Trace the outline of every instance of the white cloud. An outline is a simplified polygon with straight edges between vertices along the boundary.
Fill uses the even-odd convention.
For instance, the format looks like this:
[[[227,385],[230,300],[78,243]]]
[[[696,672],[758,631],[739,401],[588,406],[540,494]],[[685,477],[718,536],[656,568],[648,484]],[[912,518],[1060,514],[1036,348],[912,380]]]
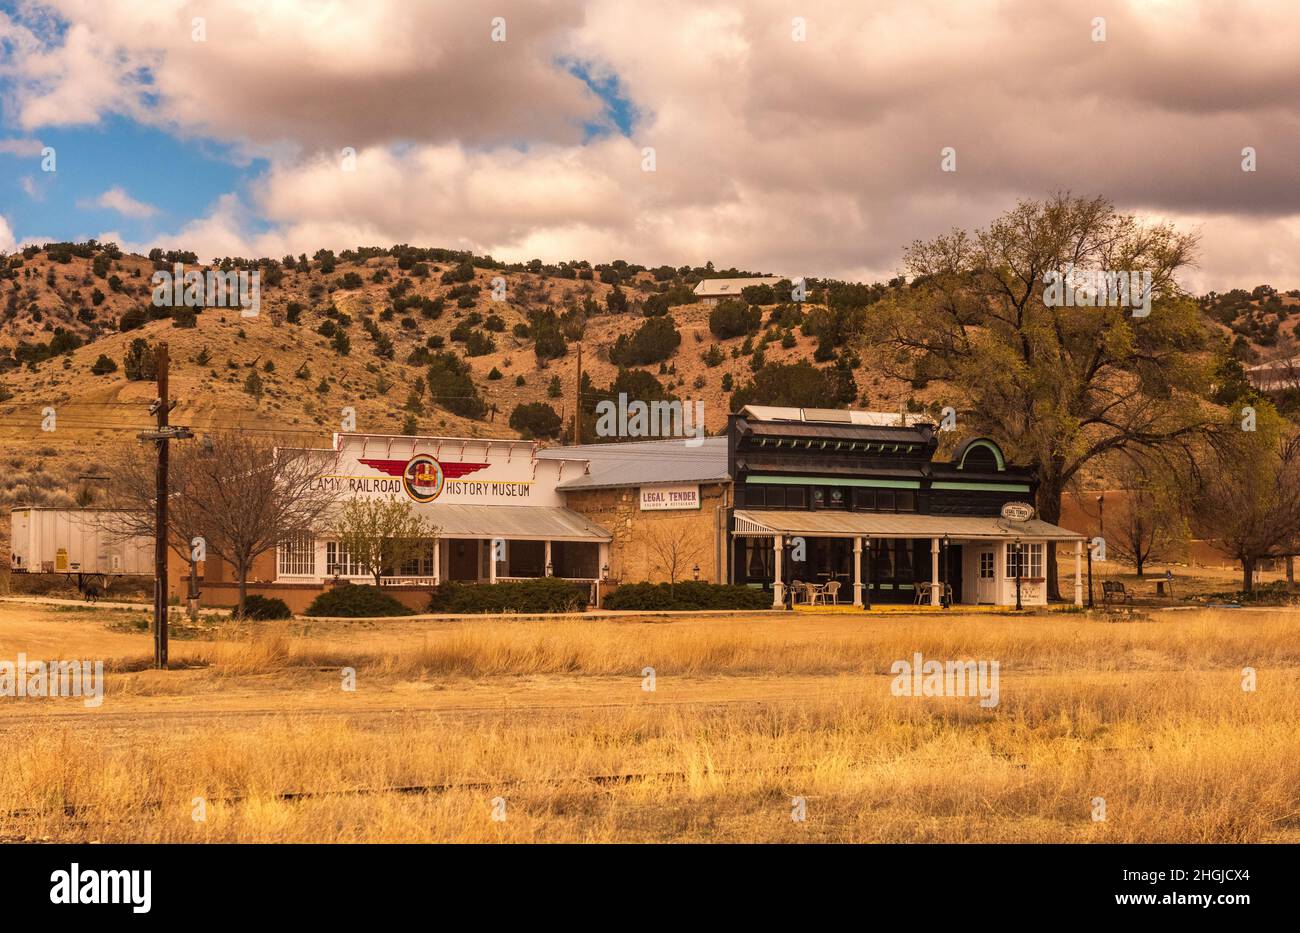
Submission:
[[[0,215],[0,252],[8,252],[14,250],[17,244],[11,229],[7,220],[3,215]]]
[[[250,190],[228,197],[157,245],[191,248],[201,255],[268,255],[398,242],[466,248],[508,259],[622,258],[651,264],[711,261],[760,271],[882,279],[895,275],[904,245],[957,227],[981,227],[1023,197],[1041,197],[1059,189],[1110,196],[1121,208],[1202,226],[1202,258],[1188,281],[1220,290],[1253,279],[1292,288],[1300,254],[1300,64],[1291,47],[1296,14],[1284,4],[1216,7],[1201,17],[1174,16],[1165,5],[1130,3],[1108,11],[1108,42],[1090,42],[1090,20],[1069,0],[1009,0],[997,6],[905,0],[872,4],[825,0],[807,10],[807,41],[791,41],[791,9],[784,1],[610,0],[501,0],[490,12],[470,3],[227,1],[127,4],[49,0],[71,26],[63,32],[0,17],[0,40],[11,43],[12,111],[28,132],[122,113],[181,135],[216,140],[266,158],[271,168]],[[615,75],[642,116],[632,136],[583,140],[583,123],[601,119],[603,102],[556,62],[584,61],[596,75]],[[1259,172],[1240,172],[1240,149],[1250,144],[1259,151]],[[347,145],[359,153],[356,173],[339,170],[337,153]],[[940,172],[940,149],[957,148],[958,172]],[[507,42],[492,43],[490,17],[506,17]],[[207,42],[189,39],[193,16],[207,18]],[[641,172],[642,146],[656,148],[657,172]]]
[[[78,202],[78,206],[84,208],[95,207],[114,211],[130,218],[142,219],[154,216],[158,209],[151,205],[133,198],[120,186],[113,186],[93,200]]]
[[[32,157],[39,156],[43,148],[43,144],[37,139],[25,138],[0,139],[0,153],[21,157]]]

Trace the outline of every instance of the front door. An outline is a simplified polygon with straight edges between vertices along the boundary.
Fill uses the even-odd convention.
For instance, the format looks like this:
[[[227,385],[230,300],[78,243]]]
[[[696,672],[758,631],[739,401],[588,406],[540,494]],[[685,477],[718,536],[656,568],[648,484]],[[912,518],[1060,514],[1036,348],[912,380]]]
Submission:
[[[990,549],[978,551],[978,558],[977,602],[981,604],[993,604],[996,600],[996,584],[994,551]]]
[[[477,581],[479,573],[479,547],[481,543],[477,540],[455,539],[445,539],[444,544],[448,549],[448,579],[455,581]]]

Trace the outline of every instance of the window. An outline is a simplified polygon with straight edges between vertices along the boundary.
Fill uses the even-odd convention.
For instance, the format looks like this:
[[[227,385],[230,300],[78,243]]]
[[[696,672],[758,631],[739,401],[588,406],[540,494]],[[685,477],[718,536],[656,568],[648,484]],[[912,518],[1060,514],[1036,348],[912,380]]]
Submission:
[[[1021,544],[1023,568],[1020,574],[1021,578],[1044,578],[1044,563],[1045,545],[1041,543],[1033,544]],[[1016,569],[1017,561],[1016,544],[1007,542],[1005,554],[1006,579],[1014,579],[1017,575]]]
[[[821,487],[814,487],[812,490],[812,501],[814,509],[821,509],[826,507],[826,500],[825,489]]]
[[[855,488],[853,492],[853,508],[857,511],[875,511],[875,490],[866,488]]]
[[[427,577],[433,575],[433,541],[427,541],[421,553],[404,561],[399,568],[399,576],[422,576]]]
[[[755,485],[747,485],[743,487],[744,505],[751,508],[761,508],[766,506],[766,487]]]
[[[846,509],[848,504],[848,498],[844,489],[840,487],[831,487],[826,490],[826,507],[834,509]]]
[[[351,557],[343,544],[330,540],[326,545],[326,575],[331,576],[352,577],[366,575],[364,569],[355,561]]]
[[[900,512],[912,512],[916,511],[915,493],[911,491],[897,491],[894,496],[896,510]]]
[[[876,490],[876,511],[894,511],[895,507],[895,493],[891,490]]]
[[[278,548],[278,576],[313,576],[315,572],[315,539],[311,534],[303,534],[292,536],[281,543]]]
[[[807,509],[807,487],[797,486],[786,487],[786,509]]]

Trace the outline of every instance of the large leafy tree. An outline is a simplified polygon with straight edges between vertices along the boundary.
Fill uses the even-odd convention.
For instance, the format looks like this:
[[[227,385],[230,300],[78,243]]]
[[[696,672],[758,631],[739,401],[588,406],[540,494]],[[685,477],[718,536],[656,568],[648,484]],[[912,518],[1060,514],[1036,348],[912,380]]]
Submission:
[[[1118,453],[1166,456],[1191,444],[1210,424],[1199,400],[1209,391],[1212,367],[1197,306],[1178,286],[1176,275],[1193,260],[1197,237],[1117,212],[1107,200],[1059,194],[1043,201],[1025,201],[974,234],[959,230],[907,248],[904,265],[912,283],[874,306],[865,324],[864,346],[885,370],[918,386],[937,379],[949,387],[963,433],[988,433],[1000,439],[1015,459],[1036,464],[1039,482],[1038,509],[1043,520],[1059,521],[1062,491],[1086,465]],[[1135,317],[1131,307],[1051,307],[1044,299],[1049,274],[1073,270],[1150,272],[1153,298],[1150,315]],[[1049,548],[1049,595],[1058,599],[1055,548]]]

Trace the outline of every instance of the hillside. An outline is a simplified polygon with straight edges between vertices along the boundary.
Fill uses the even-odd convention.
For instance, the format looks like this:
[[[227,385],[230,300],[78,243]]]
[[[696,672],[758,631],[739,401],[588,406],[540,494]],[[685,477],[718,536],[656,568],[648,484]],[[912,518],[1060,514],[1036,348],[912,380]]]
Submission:
[[[30,249],[6,260],[4,329],[0,337],[0,484],[1,524],[13,503],[64,505],[95,500],[96,481],[78,478],[101,475],[112,445],[131,442],[152,421],[146,409],[155,392],[153,382],[127,379],[125,362],[134,341],[168,342],[171,361],[171,393],[179,402],[170,420],[198,431],[226,425],[286,434],[305,444],[324,444],[351,407],[360,431],[518,437],[508,418],[519,404],[546,403],[569,425],[575,407],[577,342],[582,341],[584,371],[601,394],[620,371],[609,356],[617,341],[666,310],[682,341],[666,361],[637,366],[679,397],[704,400],[708,431],[724,427],[732,390],[752,379],[756,347],[767,364],[813,359],[820,339],[787,310],[784,327],[768,326],[776,304],[761,309],[765,336],[718,339],[709,332],[710,307],[694,301],[689,288],[714,270],[647,270],[625,264],[508,267],[443,251],[370,251],[285,260],[261,267],[261,313],[245,319],[236,308],[155,308],[150,283],[153,272],[183,258],[186,270],[204,269],[187,256],[138,256],[91,244]],[[822,353],[852,369],[857,387],[850,401],[892,410],[926,401],[907,386],[864,371],[858,358],[828,337]],[[435,398],[428,387],[429,359],[450,350],[463,362],[483,407],[482,417],[465,417],[464,390]],[[55,431],[41,431],[42,411],[55,409]],[[505,282],[504,300],[493,300],[493,280]],[[339,352],[339,332],[346,334],[347,353]],[[103,357],[116,369],[97,373]]]
[[[853,375],[839,383],[844,397],[826,402],[894,410],[943,402],[937,384],[920,391],[867,369],[836,327],[846,311],[862,310],[893,286],[814,282],[803,309],[775,302],[779,294],[762,295],[758,330],[721,340],[709,330],[710,306],[695,301],[690,289],[702,278],[746,274],[707,267],[648,269],[626,263],[506,264],[451,251],[394,247],[255,261],[227,258],[220,267],[258,269],[262,280],[260,314],[245,319],[236,308],[155,307],[150,280],[156,269],[208,270],[187,254],[126,255],[94,243],[52,244],[0,259],[4,319],[0,348],[0,533],[7,533],[8,507],[15,503],[63,505],[95,501],[98,480],[114,444],[131,443],[148,424],[153,382],[127,379],[126,360],[135,341],[169,343],[174,423],[204,430],[228,425],[280,434],[306,444],[325,444],[351,407],[359,431],[520,437],[508,420],[518,405],[549,404],[565,428],[541,438],[548,443],[566,442],[577,390],[576,346],[582,342],[584,371],[594,385],[585,404],[604,394],[620,370],[610,353],[656,315],[671,321],[681,343],[640,368],[678,397],[704,400],[706,427],[713,433],[724,427],[733,389],[746,384],[761,365],[807,361]],[[1296,324],[1288,321],[1300,296],[1263,287],[1201,298],[1202,312],[1244,360],[1267,358],[1292,346]],[[430,389],[430,363],[449,350],[467,370],[444,391]],[[56,410],[56,430],[40,430],[45,408]]]

